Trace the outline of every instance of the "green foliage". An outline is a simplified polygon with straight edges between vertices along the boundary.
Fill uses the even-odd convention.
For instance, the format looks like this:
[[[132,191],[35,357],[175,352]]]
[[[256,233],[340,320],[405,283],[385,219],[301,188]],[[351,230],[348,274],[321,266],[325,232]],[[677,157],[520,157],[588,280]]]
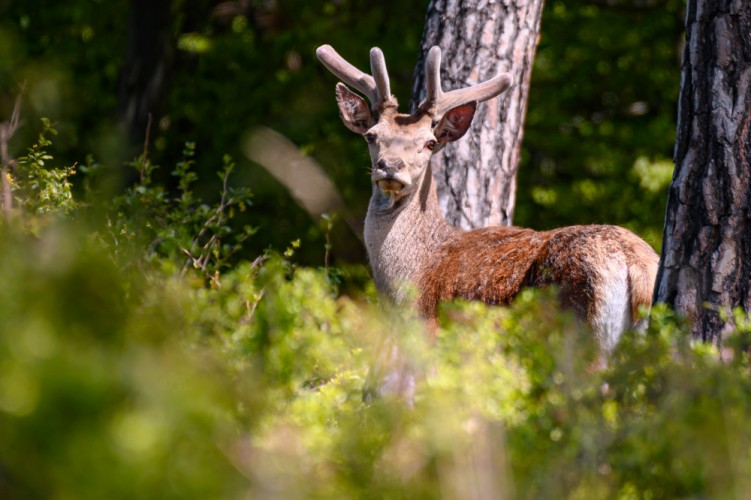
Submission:
[[[683,324],[662,308],[655,311],[648,331],[626,335],[605,371],[592,371],[596,358],[592,338],[571,316],[558,312],[554,294],[524,292],[511,309],[491,308],[477,303],[444,306],[437,341],[428,344],[422,323],[408,314],[338,295],[323,270],[297,268],[292,276],[280,258],[241,264],[222,274],[219,287],[156,270],[145,276],[133,266],[120,266],[98,239],[81,233],[81,226],[58,223],[31,237],[6,227],[0,240],[2,288],[0,340],[0,491],[4,497],[163,498],[259,496],[270,492],[283,497],[412,497],[461,496],[470,491],[489,496],[562,498],[731,497],[745,491],[751,435],[746,424],[751,405],[747,352],[739,350],[731,363],[720,363],[714,350],[687,341]],[[382,390],[386,377],[415,381],[412,397]]]
[[[113,158],[119,146],[114,128],[116,117],[118,80],[125,53],[128,2],[124,0],[103,1],[74,1],[50,3],[39,0],[11,0],[0,5],[0,108],[5,116],[9,114],[9,107],[22,87],[24,96],[23,114],[27,123],[34,123],[43,116],[52,117],[59,123],[58,130],[62,139],[58,155],[65,164],[71,164],[92,151],[99,157]],[[21,140],[16,144],[25,145],[31,142],[34,129],[22,128],[17,135]]]
[[[46,150],[53,144],[48,136],[57,134],[50,121],[44,117],[42,121],[42,129],[35,144],[28,149],[27,155],[17,159],[17,170],[12,186],[15,196],[15,202],[28,212],[37,215],[45,215],[58,213],[66,215],[72,214],[77,207],[72,194],[70,177],[76,173],[74,167],[64,167],[56,168],[45,164],[54,157]]]
[[[106,207],[107,219],[107,231],[103,234],[109,244],[117,249],[127,243],[149,249],[148,259],[170,258],[175,265],[181,265],[183,274],[191,266],[210,279],[218,280],[219,270],[228,265],[231,258],[255,231],[250,225],[237,230],[232,226],[233,218],[251,205],[251,193],[249,189],[232,187],[229,183],[230,176],[235,168],[235,164],[229,156],[225,155],[218,176],[221,183],[220,197],[217,203],[210,205],[194,194],[191,186],[199,179],[194,170],[195,145],[188,142],[183,150],[183,156],[171,174],[177,179],[177,197],[173,197],[163,185],[155,183],[153,177],[159,167],[153,164],[146,153],[128,165],[138,171],[139,180],[123,194],[114,198]]]
[[[53,157],[48,150],[53,146],[49,136],[57,133],[48,119],[43,118],[40,134],[35,144],[28,149],[27,156],[17,159],[17,167],[11,176],[14,204],[19,210],[20,219],[30,231],[37,233],[40,227],[50,223],[51,216],[73,216],[82,212],[99,218],[102,227],[96,236],[109,247],[114,256],[132,259],[134,251],[147,261],[158,261],[166,269],[179,268],[184,276],[188,268],[198,269],[206,279],[218,280],[220,270],[228,266],[234,255],[255,232],[251,226],[236,227],[233,219],[251,205],[251,191],[245,187],[234,187],[228,182],[236,164],[225,154],[218,176],[220,197],[214,205],[207,203],[193,193],[192,186],[198,179],[195,169],[195,144],[187,143],[172,173],[177,182],[176,196],[162,184],[155,182],[154,175],[160,168],[150,160],[146,151],[138,158],[126,165],[138,171],[138,181],[118,196],[109,197],[92,186],[103,184],[99,178],[105,169],[89,155],[79,170],[87,176],[83,184],[86,203],[82,204],[74,200],[70,177],[77,172],[73,167],[57,167],[52,164]]]
[[[38,238],[18,234],[6,227],[2,229],[0,273],[9,282],[2,290],[0,345],[0,496],[7,498],[148,498],[222,497],[244,484],[241,476],[226,463],[221,443],[229,443],[237,425],[239,404],[252,412],[255,404],[250,380],[238,380],[244,373],[228,373],[223,361],[210,349],[186,342],[184,314],[189,287],[163,281],[157,285],[114,267],[108,251],[78,228],[63,225],[46,228]]]

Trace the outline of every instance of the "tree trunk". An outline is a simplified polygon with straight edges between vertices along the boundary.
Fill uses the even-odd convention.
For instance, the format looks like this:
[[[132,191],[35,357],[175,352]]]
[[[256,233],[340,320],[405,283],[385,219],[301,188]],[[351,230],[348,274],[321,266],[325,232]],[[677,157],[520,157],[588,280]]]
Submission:
[[[170,9],[171,4],[169,0],[131,0],[129,17],[127,50],[119,87],[119,113],[121,122],[126,130],[129,146],[143,146],[149,121],[149,115],[153,115],[154,119],[158,120],[156,113],[162,97],[168,73],[172,48],[171,22]]]
[[[723,321],[720,311],[739,307],[751,312],[751,127],[751,2],[736,0],[688,0],[686,20],[686,44],[683,57],[676,146],[674,155],[675,169],[669,192],[662,253],[655,292],[655,301],[664,302],[694,321],[694,334],[706,341],[719,342],[723,331],[733,323]]]
[[[532,66],[538,40],[543,0],[490,2],[486,0],[433,0],[428,7],[423,36],[421,54],[415,73],[411,107],[413,111],[424,96],[424,64],[430,47],[437,44],[442,50],[442,83],[445,91],[485,81],[504,71],[512,72],[515,83],[505,95],[480,105],[468,135],[432,159],[436,179],[440,206],[445,217],[452,225],[466,229],[496,225],[511,225],[515,203],[516,176],[518,167]]]

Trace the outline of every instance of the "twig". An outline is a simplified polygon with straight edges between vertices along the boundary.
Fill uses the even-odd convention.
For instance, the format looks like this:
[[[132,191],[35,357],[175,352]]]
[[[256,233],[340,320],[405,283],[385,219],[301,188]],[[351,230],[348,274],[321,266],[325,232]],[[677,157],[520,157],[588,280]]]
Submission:
[[[324,266],[324,271],[326,276],[330,275],[329,274],[329,270],[330,264],[329,265],[330,257],[330,253],[332,245],[331,242],[331,232],[332,226],[329,221],[325,235],[325,239],[326,241],[325,245]]]
[[[148,158],[149,145],[151,125],[152,123],[152,114],[148,112],[147,123],[144,141],[144,148],[142,157],[140,175],[142,183],[145,175],[145,166],[147,162]]]
[[[251,306],[247,300],[246,303],[246,307],[247,313],[245,317],[241,319],[241,323],[244,324],[250,323],[253,317],[257,307],[264,295],[267,287],[263,287],[259,293],[256,299]]]
[[[219,225],[223,224],[225,217],[224,211],[235,201],[234,197],[227,198],[229,172],[226,172],[223,179],[223,189],[221,198],[219,205],[211,216],[207,219],[195,238],[192,243],[190,250],[185,252],[194,259],[194,266],[196,259],[191,256],[197,249],[205,234],[210,230],[213,223]],[[217,239],[215,233],[203,247],[205,259],[202,269],[204,272],[210,256],[210,247]],[[188,259],[183,267],[182,274],[186,272],[190,262]]]

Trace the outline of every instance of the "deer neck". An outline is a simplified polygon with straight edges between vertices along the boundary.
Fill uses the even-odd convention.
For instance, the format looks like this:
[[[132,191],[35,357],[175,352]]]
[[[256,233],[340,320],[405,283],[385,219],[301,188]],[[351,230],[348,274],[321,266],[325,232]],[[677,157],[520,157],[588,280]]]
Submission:
[[[439,246],[460,232],[446,222],[440,211],[431,167],[427,166],[417,189],[389,207],[376,186],[374,186],[364,226],[365,243],[377,288],[398,303],[402,302],[409,297],[411,290],[418,282],[424,267]]]

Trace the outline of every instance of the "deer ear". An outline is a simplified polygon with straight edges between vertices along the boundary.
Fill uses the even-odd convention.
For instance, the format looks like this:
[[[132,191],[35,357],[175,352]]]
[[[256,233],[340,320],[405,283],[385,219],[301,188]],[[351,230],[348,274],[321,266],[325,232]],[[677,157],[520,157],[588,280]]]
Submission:
[[[353,92],[341,82],[336,85],[336,98],[340,113],[340,117],[347,128],[359,134],[363,134],[375,124],[371,111],[365,100]]]
[[[467,131],[472,121],[476,109],[477,103],[473,101],[472,102],[453,108],[446,112],[434,130],[434,134],[438,142],[443,144],[455,141],[461,138]]]

